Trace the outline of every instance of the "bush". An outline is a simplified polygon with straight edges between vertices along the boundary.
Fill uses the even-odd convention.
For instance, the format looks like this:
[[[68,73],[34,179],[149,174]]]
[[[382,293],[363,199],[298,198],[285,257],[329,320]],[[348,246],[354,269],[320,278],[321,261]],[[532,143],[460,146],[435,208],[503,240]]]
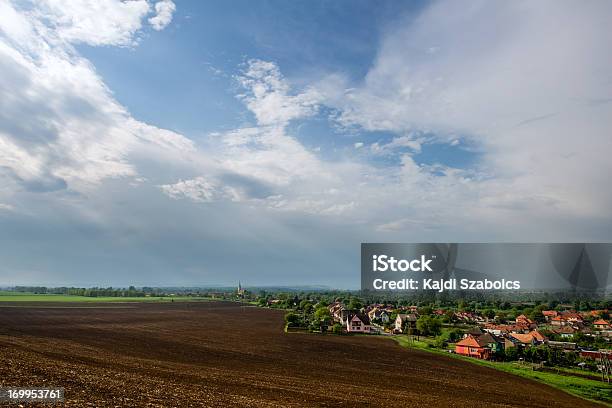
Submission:
[[[416,321],[417,328],[422,335],[426,336],[430,335],[435,336],[440,335],[442,327],[442,323],[440,319],[429,316],[422,316]]]
[[[343,328],[341,324],[337,323],[336,322],[333,326],[332,330],[334,334],[342,334],[343,330]]]
[[[438,348],[442,348],[442,349],[446,348],[448,344],[444,336],[440,335],[435,338],[433,343],[434,347]]]
[[[448,332],[448,341],[452,343],[456,342],[462,338],[463,336],[463,331],[459,329],[454,329]]]
[[[285,320],[287,324],[288,327],[293,327],[298,326],[299,320],[299,315],[298,315],[294,313],[290,312],[285,315]]]

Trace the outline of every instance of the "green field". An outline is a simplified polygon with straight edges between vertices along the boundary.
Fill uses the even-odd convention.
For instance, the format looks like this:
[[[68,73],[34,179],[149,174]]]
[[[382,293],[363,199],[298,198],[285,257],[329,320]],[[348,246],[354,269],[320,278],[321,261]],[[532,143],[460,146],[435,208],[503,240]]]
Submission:
[[[612,385],[599,381],[568,375],[537,371],[534,370],[532,364],[528,363],[508,362],[494,362],[472,358],[450,353],[447,351],[433,348],[429,345],[433,342],[429,339],[423,338],[419,341],[410,341],[407,336],[395,336],[392,338],[402,346],[420,349],[430,352],[447,355],[447,356],[463,360],[473,364],[477,364],[485,366],[542,382],[567,392],[589,400],[598,402],[606,405],[612,407]]]
[[[184,301],[201,301],[210,300],[211,298],[204,297],[182,296],[171,296],[157,297],[153,296],[147,297],[92,297],[49,294],[38,294],[18,292],[0,291],[0,303],[3,302],[89,302],[93,303],[98,302],[161,302]]]

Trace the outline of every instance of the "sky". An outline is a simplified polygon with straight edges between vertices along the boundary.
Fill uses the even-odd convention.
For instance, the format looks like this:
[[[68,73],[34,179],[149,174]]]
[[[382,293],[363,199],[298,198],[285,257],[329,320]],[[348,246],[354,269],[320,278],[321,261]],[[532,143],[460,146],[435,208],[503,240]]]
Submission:
[[[269,285],[324,285],[336,288],[359,287],[360,242],[608,242],[612,240],[612,132],[612,3],[608,1],[376,1],[248,1],[214,2],[167,0],[0,0],[0,285],[159,286]]]

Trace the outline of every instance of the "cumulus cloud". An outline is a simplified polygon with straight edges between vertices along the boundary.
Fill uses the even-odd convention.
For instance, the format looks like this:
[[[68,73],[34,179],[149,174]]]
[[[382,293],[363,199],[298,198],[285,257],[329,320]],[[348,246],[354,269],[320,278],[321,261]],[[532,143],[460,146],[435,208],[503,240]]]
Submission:
[[[155,150],[157,155],[183,155],[193,150],[193,143],[181,135],[136,121],[114,98],[91,64],[74,50],[68,42],[86,42],[93,45],[106,44],[123,44],[130,41],[140,25],[139,21],[147,11],[146,2],[95,2],[89,6],[84,2],[56,2],[50,0],[38,3],[35,9],[28,11],[19,10],[6,3],[2,3],[0,17],[0,174],[4,174],[10,181],[30,191],[51,191],[69,188],[77,190],[109,178],[136,176],[137,172],[128,157],[138,151]]]
[[[174,184],[169,184],[160,186],[162,190],[169,196],[174,199],[187,198],[197,202],[211,202],[223,199],[238,200],[239,196],[236,192],[228,187],[220,185],[218,181],[208,179],[202,176],[192,179],[183,181],[183,179]]]
[[[290,85],[282,76],[277,65],[269,61],[251,60],[247,64],[247,68],[236,78],[247,92],[239,96],[256,117],[258,124],[284,126],[290,121],[311,116],[316,112],[321,96],[312,88],[295,95],[290,94]]]
[[[153,266],[160,271],[201,267],[202,247],[189,248],[192,242],[221,242],[223,249],[274,242],[293,256],[291,264],[304,265],[299,273],[324,270],[311,254],[338,244],[326,259],[349,273],[357,241],[525,240],[594,240],[609,239],[611,194],[609,187],[612,116],[611,87],[612,58],[606,40],[610,37],[610,3],[524,2],[459,4],[445,0],[429,3],[420,16],[388,28],[375,61],[364,79],[354,82],[338,73],[297,88],[274,61],[248,60],[234,78],[240,87],[238,98],[249,112],[248,123],[192,141],[180,134],[141,122],[117,102],[90,62],[79,54],[74,44],[136,46],[146,21],[156,30],[171,22],[175,4],[169,1],[102,1],[98,2],[39,0],[26,9],[0,0],[0,209],[4,234],[25,237],[1,255],[19,267],[34,242],[72,259],[72,242],[92,253],[105,245],[127,248],[120,258],[125,266]],[[329,113],[340,130],[383,131],[391,136],[373,143],[367,133],[350,140],[334,160],[326,158],[325,148],[306,147],[290,125]],[[480,160],[468,168],[424,164],[417,159],[428,143],[476,146]],[[263,266],[275,253],[266,253],[257,246],[236,269],[249,270],[257,258]],[[101,277],[118,262],[114,258],[99,266]],[[51,256],[38,262],[41,271],[61,257]],[[205,255],[213,259],[220,251],[213,244]],[[82,265],[73,266],[74,276],[81,276]],[[38,227],[51,225],[46,236]],[[66,270],[66,264],[57,263],[56,270]],[[330,138],[346,137],[330,131]],[[216,265],[226,266],[226,255]],[[156,238],[173,234],[166,242]]]
[[[381,155],[395,154],[399,150],[406,148],[416,153],[420,153],[424,139],[415,135],[405,135],[403,136],[394,137],[390,142],[386,143],[380,143],[378,142],[374,143],[370,146],[371,150],[374,154]]]
[[[501,4],[473,0],[468,6],[451,1],[438,1],[425,8],[422,14],[408,22],[402,21],[388,30],[374,64],[361,83],[354,86],[338,75],[321,83],[320,89],[327,103],[337,108],[335,118],[341,126],[397,133],[426,131],[440,143],[458,144],[455,134],[460,135],[484,153],[477,170],[487,174],[470,200],[485,215],[487,206],[513,208],[527,217],[546,211],[551,204],[568,217],[607,218],[612,201],[612,190],[604,188],[606,175],[612,172],[611,150],[612,106],[609,97],[612,93],[612,55],[609,51],[610,25],[606,23],[612,14],[612,3],[601,1],[579,4],[570,1],[554,2],[515,1]],[[398,142],[410,142],[412,150],[419,151],[418,141],[397,138]],[[376,144],[372,149],[383,153],[389,150]]]
[[[189,180],[181,180],[174,184],[160,186],[162,191],[173,198],[187,198],[202,202],[222,200],[244,201],[251,205],[269,209],[316,213],[337,213],[352,206],[345,206],[346,202],[336,203],[337,197],[327,197],[318,189],[341,182],[333,165],[322,161],[296,138],[287,132],[287,126],[291,121],[305,118],[314,114],[318,108],[318,96],[314,91],[293,92],[289,83],[282,75],[276,64],[259,60],[250,60],[236,79],[244,91],[237,96],[253,114],[256,122],[254,126],[240,128],[213,136],[209,148],[217,164],[206,177],[198,176]]]
[[[149,12],[149,3],[145,0],[122,1],[118,0],[98,0],[94,1],[80,0],[63,1],[59,0],[39,0],[34,3],[36,7],[32,14],[38,16],[38,22],[50,22],[45,28],[53,31],[57,37],[68,42],[79,43],[85,43],[96,46],[101,45],[128,45],[132,43],[134,35],[142,26],[142,20]]]
[[[148,20],[152,27],[154,29],[158,31],[162,30],[169,25],[172,20],[174,11],[177,9],[173,1],[169,0],[158,1],[155,5],[155,9],[156,15],[152,17]]]

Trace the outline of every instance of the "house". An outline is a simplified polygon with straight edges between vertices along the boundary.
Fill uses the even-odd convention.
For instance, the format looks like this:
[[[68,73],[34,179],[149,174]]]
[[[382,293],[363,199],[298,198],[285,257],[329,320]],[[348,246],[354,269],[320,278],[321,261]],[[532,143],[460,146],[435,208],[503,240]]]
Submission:
[[[355,309],[347,309],[343,307],[339,311],[339,321],[343,323],[342,324],[346,326],[347,319],[351,318],[354,314],[356,314],[360,313],[360,311]]]
[[[360,313],[349,313],[346,319],[345,324],[347,332],[360,333],[371,333],[371,324],[370,320],[366,314]]]
[[[534,337],[529,334],[515,333],[513,333],[508,336],[516,343],[522,346],[531,346],[536,344]]]
[[[342,321],[341,316],[341,312],[344,308],[344,305],[340,302],[336,301],[329,305],[328,308],[329,311],[335,321]]]
[[[529,330],[525,326],[509,325],[505,325],[487,324],[483,326],[484,331],[488,332],[495,335],[502,335],[512,333],[521,333]]]
[[[566,311],[561,313],[561,317],[566,321],[570,323],[583,323],[584,321],[583,317],[578,313],[570,311]]]
[[[535,322],[524,315],[520,315],[515,319],[516,321],[516,326],[523,327],[527,329],[534,329],[538,326]]]
[[[509,336],[514,343],[523,346],[531,346],[541,344],[547,341],[547,338],[538,331],[534,330],[528,333],[513,333],[509,335]]]
[[[610,327],[610,323],[607,321],[603,319],[599,319],[594,322],[593,325],[596,329],[603,330],[609,329]]]
[[[477,321],[478,320],[475,314],[470,312],[465,312],[461,311],[459,312],[455,312],[454,315],[455,319],[466,323],[473,323]]]
[[[577,343],[569,342],[548,341],[547,343],[549,347],[556,349],[560,349],[566,351],[573,351],[577,350]]]
[[[380,313],[379,319],[380,319],[382,323],[388,323],[390,320],[390,316],[388,312],[384,310],[381,310]]]
[[[389,314],[383,309],[377,308],[379,307],[375,307],[368,312],[368,317],[372,320],[379,320],[384,323],[388,323],[390,319]]]
[[[416,323],[418,319],[417,315],[413,313],[408,314],[398,314],[395,321],[395,331],[400,333],[404,332],[404,328],[412,329],[416,329]]]
[[[587,312],[589,316],[594,317],[602,317],[608,314],[608,309],[601,309],[599,310],[592,310],[589,312]]]
[[[554,316],[556,317],[552,317],[550,320],[551,325],[556,326],[565,326],[567,323],[565,319],[561,316]]]
[[[511,341],[514,340],[507,337],[505,337],[504,340],[504,345],[503,343],[504,350],[507,350],[516,346],[515,342],[519,343],[518,342],[517,340]]]
[[[580,353],[580,357],[593,360],[602,360],[606,359],[612,361],[612,351],[601,350],[597,351],[581,350]]]
[[[476,337],[469,335],[455,344],[455,353],[461,355],[483,359],[489,359],[491,355],[491,349],[487,346],[486,339],[479,341],[480,337]]]
[[[551,319],[558,316],[558,312],[554,310],[543,310],[542,313],[544,317],[547,322],[550,322]]]
[[[479,337],[479,336],[483,335],[484,332],[477,326],[476,326],[469,329],[465,337],[466,337],[469,335],[471,335],[475,337]]]
[[[566,325],[554,330],[553,329],[553,333],[557,334],[564,338],[568,338],[572,337],[576,332],[577,334],[577,330],[572,327],[573,326]]]
[[[535,342],[539,344],[545,343],[548,339],[541,333],[537,330],[533,330],[527,334],[531,335],[534,338]]]
[[[504,350],[504,342],[502,338],[493,335],[489,333],[484,333],[477,338],[479,344],[483,344],[491,350],[491,356]]]
[[[483,326],[483,330],[486,332],[496,335],[500,335],[504,333],[507,333],[507,331],[503,325],[487,324]]]

